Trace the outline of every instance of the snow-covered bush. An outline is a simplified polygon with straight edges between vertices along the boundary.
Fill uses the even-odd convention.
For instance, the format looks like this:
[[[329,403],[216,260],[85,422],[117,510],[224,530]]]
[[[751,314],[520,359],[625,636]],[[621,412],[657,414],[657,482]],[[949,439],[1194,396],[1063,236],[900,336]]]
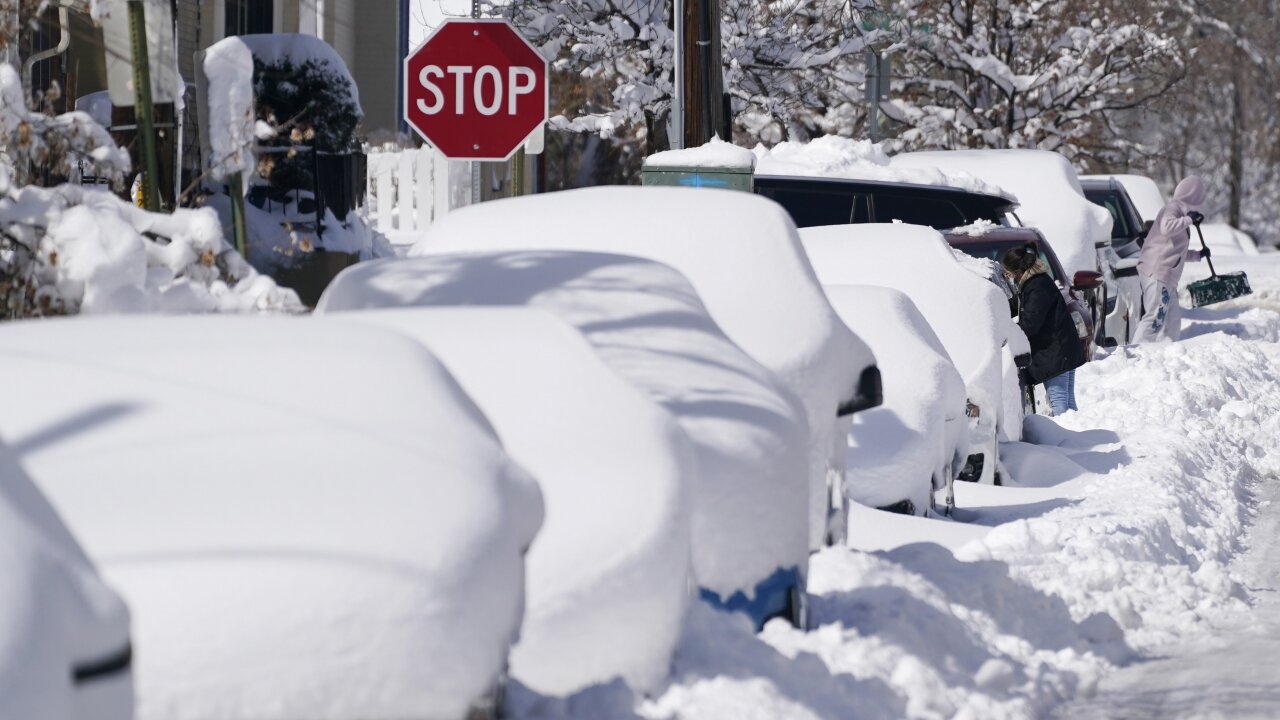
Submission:
[[[301,311],[296,295],[255,272],[225,242],[219,220],[211,209],[179,210],[172,214],[148,213],[103,190],[70,184],[49,188],[11,188],[0,173],[0,320],[82,313],[155,312],[227,312],[257,310]]]

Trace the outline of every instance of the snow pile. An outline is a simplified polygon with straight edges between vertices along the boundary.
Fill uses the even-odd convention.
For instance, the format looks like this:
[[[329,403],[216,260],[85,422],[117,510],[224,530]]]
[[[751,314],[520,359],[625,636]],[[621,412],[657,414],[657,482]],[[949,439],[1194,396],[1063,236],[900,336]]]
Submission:
[[[138,719],[207,718],[396,717],[457,718],[497,680],[519,627],[524,597],[524,556],[542,520],[542,505],[536,485],[506,456],[487,420],[433,356],[408,338],[380,329],[286,318],[76,318],[10,324],[0,330],[0,370],[24,381],[7,385],[0,409],[0,432],[20,449],[30,474],[109,581],[126,598],[133,617]]]
[[[801,238],[820,280],[826,285],[862,284],[889,287],[905,293],[929,322],[966,383],[968,399],[980,408],[979,426],[972,452],[978,452],[977,437],[994,433],[1003,400],[1002,350],[1009,333],[1008,302],[992,283],[977,277],[958,263],[951,248],[937,231],[926,227],[902,224],[861,224],[802,229]]]
[[[0,194],[7,192],[6,161],[34,162],[43,165],[48,163],[53,170],[69,174],[79,159],[92,161],[98,174],[105,176],[118,176],[130,168],[128,152],[116,146],[109,133],[86,112],[75,111],[53,116],[27,110],[26,95],[18,71],[9,63],[0,62],[0,146],[5,152],[0,158]]]
[[[753,151],[756,156],[756,174],[761,175],[794,176],[894,182],[955,188],[971,192],[1000,196],[1016,200],[1015,196],[993,183],[962,170],[946,171],[927,167],[905,168],[894,167],[880,144],[832,135],[828,135],[805,142],[784,141],[769,149],[759,144]]]
[[[1120,182],[1125,189],[1138,212],[1144,221],[1153,220],[1166,203],[1165,196],[1155,182],[1148,177],[1137,175],[1120,174],[1107,176],[1086,176],[1103,179],[1113,178]]]
[[[1257,244],[1249,234],[1237,229],[1226,223],[1203,223],[1200,228],[1204,238],[1205,243],[1213,253],[1212,258],[1216,263],[1219,258],[1238,255],[1247,255],[1252,256],[1260,254]],[[1192,228],[1191,248],[1197,250],[1200,246],[1200,238]]]
[[[950,234],[962,235],[970,237],[982,237],[990,233],[1001,226],[988,220],[980,219],[971,224],[955,228],[949,231]]]
[[[107,192],[87,186],[62,185],[47,189],[27,187],[0,196],[0,225],[22,248],[22,257],[31,249],[33,285],[42,314],[163,312],[170,313],[271,311],[298,311],[302,309],[295,294],[253,271],[227,245],[216,215],[210,210],[178,210],[171,214],[150,213],[124,202]]]
[[[63,523],[5,445],[0,442],[0,562],[5,578],[0,584],[0,693],[6,718],[103,718],[107,720],[133,719],[132,676],[127,668],[95,678],[91,685],[73,682],[73,668],[97,664],[116,656],[129,647],[129,613],[120,597],[107,587]]]
[[[511,654],[511,675],[530,688],[549,694],[565,694],[620,677],[639,690],[648,690],[666,677],[688,598],[689,566],[689,489],[698,471],[687,439],[671,417],[610,371],[576,331],[543,311],[525,308],[444,308],[371,311],[345,314],[325,326],[371,323],[405,333],[435,353],[487,415],[511,456],[537,478],[546,502],[547,521],[528,554],[527,608],[519,642]]]
[[[810,535],[812,547],[818,547],[828,526],[828,490],[842,481],[844,457],[843,441],[850,420],[836,418],[839,405],[855,395],[861,373],[875,362],[871,352],[837,317],[819,286],[786,211],[771,201],[748,193],[682,188],[645,187],[641,188],[601,187],[491,202],[449,213],[411,249],[413,255],[474,250],[577,250],[626,253],[668,264],[691,281],[713,319],[733,341],[769,370],[803,402],[809,427]]]
[[[659,166],[732,168],[750,171],[756,166],[756,155],[751,151],[722,140],[718,136],[712,138],[709,142],[699,147],[659,152],[645,158],[644,167],[654,167]]]
[[[977,151],[938,151],[902,153],[891,160],[894,169],[933,169],[945,172],[968,172],[985,181],[1009,188],[1017,188],[1020,205],[1016,212],[1023,225],[1038,228],[1048,240],[1069,275],[1081,270],[1097,270],[1098,262],[1095,244],[1109,242],[1112,220],[1109,212],[1085,199],[1075,172],[1066,158],[1056,153],[1036,150],[981,150]]]
[[[968,454],[965,416],[965,385],[940,340],[910,299],[901,292],[883,287],[827,285],[825,291],[840,316],[875,352],[883,381],[885,404],[856,415],[849,436],[846,492],[851,499],[874,508],[910,499],[918,515],[932,511],[933,490],[948,485]],[[862,529],[851,521],[848,535],[853,538]]]
[[[208,80],[208,125],[207,132],[211,156],[207,164],[211,179],[224,183],[234,173],[243,173],[246,178],[257,169],[254,148],[256,142],[253,75],[254,65],[252,52],[240,37],[227,37],[207,48],[202,67]]]
[[[330,283],[317,307],[317,314],[390,307],[527,305],[551,312],[580,331],[606,365],[672,414],[693,442],[699,471],[692,484],[692,564],[699,586],[727,599],[738,591],[754,601],[756,586],[781,568],[797,568],[803,578],[808,556],[807,429],[803,405],[764,368],[731,342],[715,323],[687,279],[666,265],[633,257],[599,253],[544,251],[446,254],[362,263],[344,270]]]

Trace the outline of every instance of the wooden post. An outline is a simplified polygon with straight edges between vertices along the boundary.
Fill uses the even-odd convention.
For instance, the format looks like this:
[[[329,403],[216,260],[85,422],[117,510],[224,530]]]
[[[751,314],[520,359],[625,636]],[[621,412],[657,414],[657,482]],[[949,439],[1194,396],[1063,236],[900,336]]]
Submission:
[[[128,7],[132,52],[135,107],[143,167],[142,187],[144,208],[155,213],[160,210],[158,187],[158,159],[156,145],[149,64],[149,51],[146,37],[145,12],[142,0],[129,0]]]

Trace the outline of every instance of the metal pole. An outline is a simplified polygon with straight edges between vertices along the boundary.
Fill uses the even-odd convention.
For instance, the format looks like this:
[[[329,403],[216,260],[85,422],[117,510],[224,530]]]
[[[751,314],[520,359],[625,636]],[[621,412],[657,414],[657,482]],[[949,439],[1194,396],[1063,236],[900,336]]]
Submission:
[[[526,154],[524,148],[520,147],[516,152],[512,159],[512,176],[511,193],[512,197],[518,197],[524,195],[526,191],[525,175],[526,165]]]
[[[471,161],[471,204],[479,203],[481,201],[482,189],[482,163],[478,161]],[[478,20],[481,16],[481,0],[472,0],[471,5],[471,17]]]
[[[243,258],[247,259],[247,234],[245,218],[244,195],[244,183],[242,173],[237,172],[228,177],[232,214],[233,236],[236,250]]]
[[[671,111],[671,140],[670,144],[673,149],[684,149],[684,113],[685,99],[684,64],[685,60],[684,43],[684,0],[674,0],[674,49],[673,68],[674,84]]]
[[[154,131],[153,108],[149,67],[149,52],[147,43],[143,0],[129,0],[128,8],[131,38],[135,97],[135,115],[144,171],[142,182],[144,208],[155,213],[160,210],[158,187],[158,161]]]

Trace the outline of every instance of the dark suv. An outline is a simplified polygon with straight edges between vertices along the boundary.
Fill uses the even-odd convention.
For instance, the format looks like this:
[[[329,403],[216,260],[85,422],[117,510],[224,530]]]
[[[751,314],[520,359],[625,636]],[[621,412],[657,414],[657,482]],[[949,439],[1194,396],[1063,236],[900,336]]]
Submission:
[[[1136,255],[1140,249],[1139,240],[1144,238],[1150,227],[1143,219],[1121,183],[1113,178],[1093,178],[1080,180],[1086,198],[1091,202],[1108,210],[1113,218],[1112,239],[1112,249],[1122,258]]]
[[[968,225],[981,219],[1007,226],[1006,216],[1016,209],[1018,203],[1004,196],[983,194],[948,187],[881,181],[757,175],[754,180],[756,193],[774,200],[785,208],[798,228],[847,224],[900,222],[927,226],[942,230]]]

